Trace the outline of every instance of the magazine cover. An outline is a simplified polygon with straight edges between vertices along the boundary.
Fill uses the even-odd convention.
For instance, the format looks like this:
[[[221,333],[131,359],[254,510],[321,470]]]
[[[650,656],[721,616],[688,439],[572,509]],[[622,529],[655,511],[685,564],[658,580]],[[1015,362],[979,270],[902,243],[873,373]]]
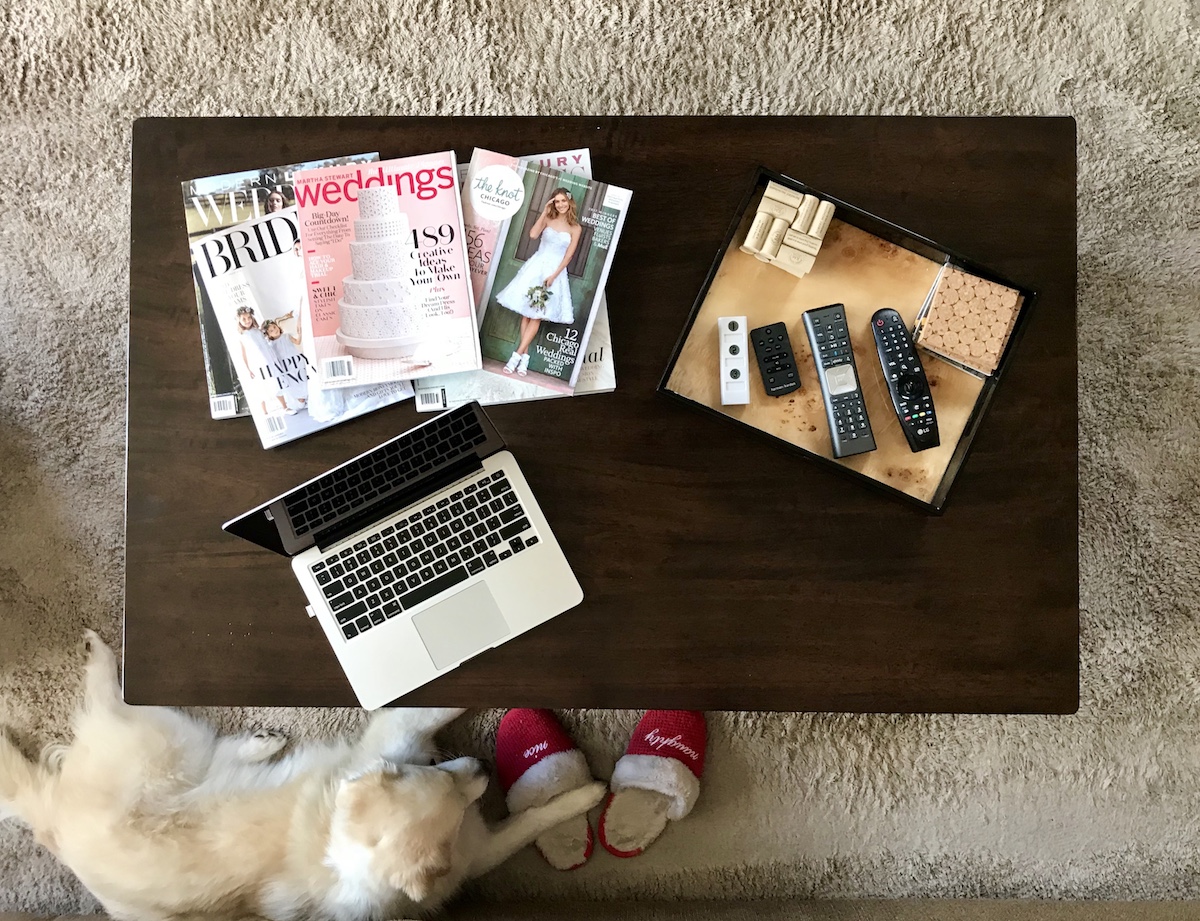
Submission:
[[[493,374],[521,377],[538,386],[562,394],[573,394],[582,367],[585,349],[631,197],[631,191],[560,169],[477,148],[473,154],[463,197],[464,218],[486,242],[494,233],[495,245],[482,247],[491,254],[490,262],[477,261],[472,272],[480,318],[479,336],[484,369]]]
[[[309,299],[311,337],[304,341],[304,350],[323,385],[336,387],[380,383],[480,368],[479,342],[475,325],[454,152],[450,151],[359,165],[299,172],[295,182]]]
[[[194,265],[239,379],[263,447],[273,447],[409,397],[413,391],[406,381],[347,389],[325,389],[310,381],[309,362],[300,347],[304,337],[308,312],[297,208],[292,206],[204,237],[192,246]]]
[[[517,375],[497,375],[482,371],[429,377],[414,382],[417,409],[424,412],[443,411],[476,399],[482,406],[568,396],[530,382]],[[583,346],[584,359],[574,391],[575,395],[611,392],[617,384],[608,325],[608,309],[605,295],[601,294],[591,332]],[[485,282],[499,226],[497,222],[489,222],[484,226],[468,222],[463,214],[473,286],[478,293]],[[589,147],[521,157],[522,162],[531,162],[542,168],[563,170],[590,179],[592,173]],[[466,182],[469,164],[459,164],[459,182]]]
[[[189,243],[245,221],[294,204],[292,183],[295,171],[354,162],[371,162],[379,160],[377,152],[249,170],[187,180],[182,183],[185,219]],[[211,416],[215,419],[249,415],[249,408],[211,306],[206,299],[198,270],[192,265],[201,333],[201,346],[209,392]]]

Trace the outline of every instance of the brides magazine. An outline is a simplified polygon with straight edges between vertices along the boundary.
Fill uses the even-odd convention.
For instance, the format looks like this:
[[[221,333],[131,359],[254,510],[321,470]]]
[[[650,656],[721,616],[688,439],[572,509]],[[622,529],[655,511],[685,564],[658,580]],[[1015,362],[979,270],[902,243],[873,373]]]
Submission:
[[[596,181],[565,168],[556,168],[477,148],[472,157],[463,194],[464,223],[485,241],[481,247],[491,258],[472,260],[472,282],[479,318],[479,338],[484,370],[492,374],[517,377],[555,393],[569,395],[575,390],[584,360],[585,350],[631,197],[629,190]]]
[[[185,222],[190,243],[245,221],[294,204],[292,183],[294,174],[300,170],[357,162],[378,161],[378,153],[366,153],[294,164],[266,167],[182,181]],[[221,419],[250,414],[245,395],[242,391],[233,360],[228,353],[213,311],[204,294],[198,268],[193,266],[194,283],[200,324],[201,340],[212,418]]]
[[[424,412],[444,411],[475,400],[484,406],[560,397],[569,395],[539,386],[520,374],[499,375],[482,371],[428,377],[414,382],[417,410]],[[596,308],[592,329],[582,347],[584,358],[574,391],[575,395],[612,392],[616,387],[615,371],[609,329],[607,300],[602,292]],[[464,223],[473,283],[481,292],[492,259],[499,225],[491,221],[485,226]],[[519,158],[524,162],[532,162],[544,168],[553,168],[591,179],[592,171],[589,147]],[[466,183],[469,164],[459,164],[460,182]]]
[[[414,392],[407,381],[353,388],[326,389],[310,378],[308,360],[300,349],[308,316],[305,277],[302,264],[297,208],[292,206],[202,238],[192,245],[192,258],[204,293],[213,310],[264,449],[273,447],[407,398]]]

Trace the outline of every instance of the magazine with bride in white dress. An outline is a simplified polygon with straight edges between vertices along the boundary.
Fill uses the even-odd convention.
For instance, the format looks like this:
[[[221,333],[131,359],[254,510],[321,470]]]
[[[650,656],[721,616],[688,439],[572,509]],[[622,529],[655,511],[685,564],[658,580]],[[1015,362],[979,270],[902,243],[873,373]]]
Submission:
[[[462,193],[464,221],[484,372],[530,383],[557,394],[571,395],[577,385],[631,197],[629,190],[593,179],[565,165],[522,159],[477,148],[473,154]]]
[[[422,412],[441,412],[476,400],[483,406],[570,396],[538,385],[517,374],[496,374],[481,370],[428,377],[413,382],[417,408]],[[574,390],[574,395],[609,393],[617,386],[605,293],[601,292],[583,349],[584,357]],[[477,217],[472,211],[470,224],[463,218],[467,237],[470,243],[470,263],[477,292],[483,290],[499,228],[496,222],[476,223]],[[520,157],[523,162],[531,162],[544,169],[554,169],[592,178],[590,148],[583,147]],[[469,162],[458,165],[460,182],[465,188],[468,178]]]

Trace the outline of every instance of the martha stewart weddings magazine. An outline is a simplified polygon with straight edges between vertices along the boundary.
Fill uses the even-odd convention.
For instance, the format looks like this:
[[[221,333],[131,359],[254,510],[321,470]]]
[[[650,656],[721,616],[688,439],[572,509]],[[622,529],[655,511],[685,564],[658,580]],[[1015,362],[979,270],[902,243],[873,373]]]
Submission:
[[[285,165],[258,168],[192,179],[181,183],[184,203],[184,214],[189,243],[241,223],[294,204],[293,177],[298,170],[378,161],[378,153],[373,152]],[[193,265],[193,278],[199,318],[202,350],[212,418],[219,419],[250,415],[250,410],[232,358],[229,354],[214,313],[206,298],[197,267]]]
[[[202,238],[191,246],[195,270],[214,315],[237,374],[263,448],[273,447],[407,398],[414,392],[406,380],[351,388],[324,389],[311,378],[309,361],[299,346],[307,333],[307,297],[296,206],[291,206]]]
[[[303,348],[323,386],[336,387],[382,383],[480,368],[480,358],[464,236],[455,154],[448,151],[358,165],[298,172],[295,182],[309,300],[309,322]]]
[[[428,377],[414,382],[417,408],[423,412],[435,412],[457,407],[473,400],[488,405],[562,397],[568,394],[543,387],[517,374],[499,375],[477,371]],[[612,392],[616,386],[615,366],[612,352],[607,301],[602,291],[590,333],[580,347],[584,356],[574,395]],[[482,291],[493,256],[498,227],[493,222],[469,224],[464,220],[473,286],[476,292]],[[519,158],[547,169],[554,169],[588,178],[592,175],[590,148],[579,148]],[[467,182],[469,164],[459,164],[460,182]]]

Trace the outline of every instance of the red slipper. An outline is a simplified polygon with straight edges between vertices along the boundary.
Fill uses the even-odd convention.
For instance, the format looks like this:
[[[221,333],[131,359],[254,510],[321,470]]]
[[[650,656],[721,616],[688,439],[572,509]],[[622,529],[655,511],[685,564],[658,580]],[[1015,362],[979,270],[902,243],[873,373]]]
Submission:
[[[657,839],[669,821],[677,821],[689,814],[698,797],[704,768],[707,734],[704,714],[700,711],[654,710],[647,712],[635,729],[626,752],[617,762],[610,783],[610,794],[599,820],[599,838],[606,850],[618,857],[635,857]]]
[[[496,767],[509,811],[514,814],[534,806],[542,805],[559,795],[592,783],[594,779],[584,756],[549,709],[511,709],[501,720],[496,739]],[[593,852],[593,836],[587,817],[583,814],[560,824],[536,839],[535,846],[551,866],[561,870],[574,869],[583,865]]]

